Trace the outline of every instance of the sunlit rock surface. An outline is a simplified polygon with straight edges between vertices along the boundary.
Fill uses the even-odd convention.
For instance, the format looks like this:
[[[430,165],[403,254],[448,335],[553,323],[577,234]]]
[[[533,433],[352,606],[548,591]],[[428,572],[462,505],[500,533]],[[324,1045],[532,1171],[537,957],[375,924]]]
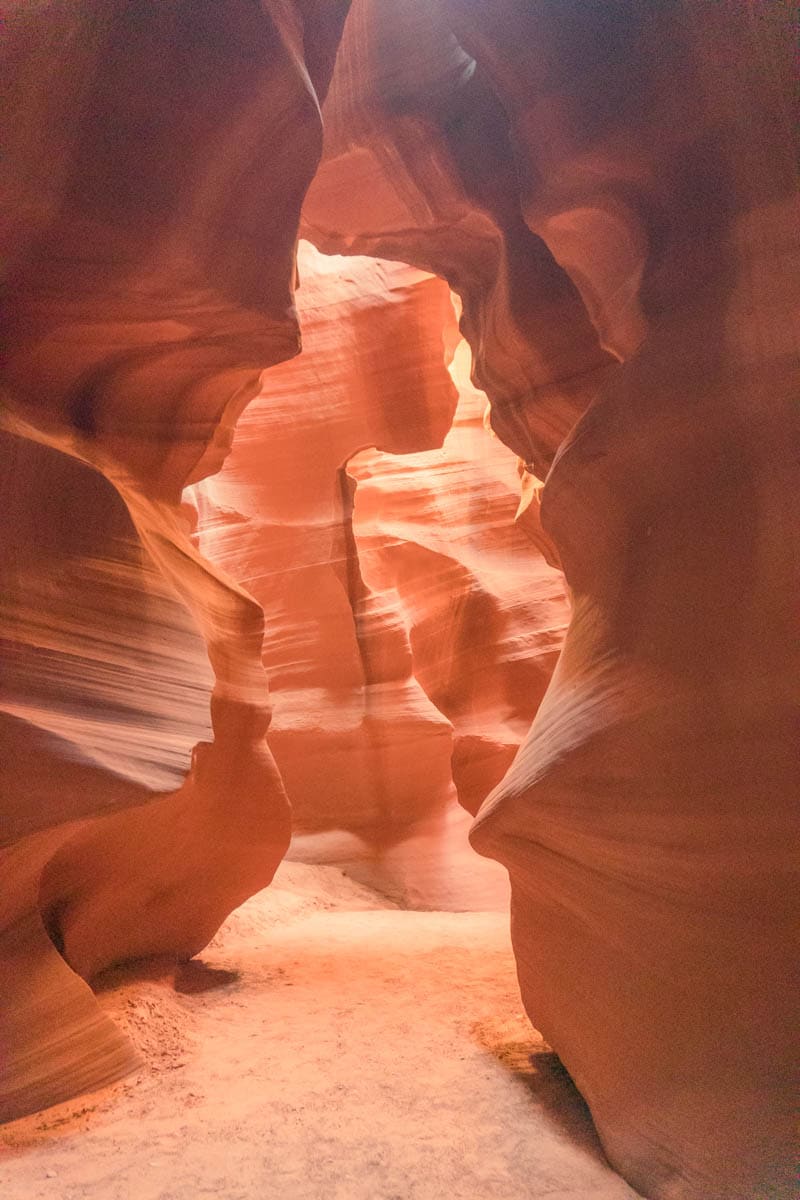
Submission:
[[[348,472],[355,482],[354,532],[362,575],[374,593],[399,606],[408,635],[415,678],[453,726],[452,772],[461,805],[474,814],[511,762],[549,683],[569,615],[562,576],[548,565],[539,549],[544,540],[535,503],[520,514],[520,463],[485,427],[486,397],[469,383],[469,349],[462,341],[449,368],[460,393],[454,423],[440,451],[400,456],[366,449],[349,461]]]
[[[185,493],[198,515],[197,541],[202,553],[244,584],[265,610],[264,658],[274,712],[268,738],[292,800],[295,855],[339,861],[404,903],[461,907],[492,902],[503,880],[469,855],[465,815],[455,807],[454,779],[463,804],[474,812],[509,764],[544,691],[567,620],[561,575],[547,566],[523,528],[513,525],[521,487],[516,460],[483,426],[484,397],[469,384],[467,348],[461,343],[450,373],[446,367],[458,339],[451,297],[442,281],[400,264],[371,259],[327,257],[301,242],[297,301],[304,348],[300,357],[265,374],[261,394],[242,415],[223,470]]]

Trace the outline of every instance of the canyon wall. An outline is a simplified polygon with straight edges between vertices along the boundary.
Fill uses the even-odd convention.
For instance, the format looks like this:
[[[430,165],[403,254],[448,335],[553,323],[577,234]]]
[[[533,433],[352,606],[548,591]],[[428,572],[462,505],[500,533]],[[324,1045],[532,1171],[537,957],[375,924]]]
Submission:
[[[196,552],[181,505],[182,489],[222,464],[237,415],[258,389],[262,369],[297,353],[300,339],[292,301],[299,206],[321,151],[319,100],[327,84],[346,5],[305,3],[253,5],[229,0],[217,6],[103,4],[9,6],[3,51],[10,92],[3,115],[6,283],[3,380],[4,491],[3,632],[10,670],[5,674],[0,927],[0,1117],[7,1119],[116,1078],[134,1065],[132,1046],[100,1013],[84,980],[112,961],[161,952],[189,956],[201,949],[230,910],[270,880],[289,842],[289,804],[264,737],[271,713],[261,658],[264,614],[250,595]]]
[[[265,737],[271,715],[261,651],[279,697],[273,741],[302,830],[402,842],[453,804],[448,759],[466,807],[478,808],[472,845],[509,869],[513,936],[525,1006],[586,1096],[610,1161],[644,1194],[663,1200],[789,1197],[795,1007],[790,950],[796,928],[797,736],[797,185],[791,109],[791,25],[787,6],[693,0],[672,4],[353,0],[345,26],[345,4],[307,2],[143,7],[86,1],[76,6],[11,4],[6,50],[12,83],[2,172],[9,208],[4,413],[8,671],[0,904],[1,1116],[10,1117],[117,1076],[132,1065],[130,1046],[101,1017],[83,980],[110,961],[161,950],[193,954],[237,901],[268,882],[290,839],[289,804]],[[459,295],[475,385],[489,397],[492,429],[523,465],[524,511],[514,533],[485,536],[486,522],[445,504],[410,466],[445,439],[460,390],[443,366],[457,346],[445,283]],[[326,267],[308,258],[308,358],[277,368],[300,348],[293,301],[297,226],[320,251],[354,258],[349,310],[318,321]],[[564,650],[521,752],[481,805],[544,687],[560,603],[540,557],[563,567],[573,605]],[[260,475],[258,440],[311,393],[318,405]],[[398,794],[390,727],[395,720],[432,779]],[[372,359],[332,354],[333,338],[353,339],[368,308],[384,312]],[[508,562],[527,528],[542,605],[515,580]],[[359,786],[349,793],[328,766],[340,735]],[[324,773],[307,768],[312,690]],[[305,441],[311,458],[296,489],[284,455]],[[276,635],[263,643],[263,604]]]
[[[197,511],[197,543],[202,553],[242,583],[264,609],[267,631],[262,654],[274,711],[268,738],[292,802],[293,856],[335,862],[403,904],[451,908],[486,906],[505,896],[504,877],[476,859],[467,844],[468,817],[456,800],[473,813],[510,763],[546,688],[566,626],[567,608],[560,574],[547,565],[536,545],[541,536],[535,505],[515,524],[521,482],[516,457],[483,427],[485,397],[468,382],[468,348],[460,341],[450,292],[441,280],[401,264],[365,258],[328,257],[300,242],[297,303],[304,344],[301,357],[266,372],[261,393],[240,417],[230,454],[220,472],[186,492]]]
[[[797,379],[797,212],[791,112],[789,23],[783,6],[467,3],[451,0],[419,9],[355,0],[326,106],[326,151],[303,210],[306,233],[330,251],[390,254],[443,275],[461,296],[476,378],[490,397],[494,430],[543,478],[542,517],[571,587],[574,611],[559,665],[523,748],[477,816],[472,844],[507,865],[512,883],[512,929],[525,1005],[586,1096],[610,1159],[644,1194],[676,1200],[789,1195],[795,1007],[797,755]]]

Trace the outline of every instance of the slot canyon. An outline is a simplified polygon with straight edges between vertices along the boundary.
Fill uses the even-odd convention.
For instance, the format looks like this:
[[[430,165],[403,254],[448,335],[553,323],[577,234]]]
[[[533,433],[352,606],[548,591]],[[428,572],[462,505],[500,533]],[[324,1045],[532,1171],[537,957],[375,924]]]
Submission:
[[[10,1200],[787,1200],[796,1197],[800,740],[800,357],[795,4],[760,0],[9,0],[3,28],[3,234],[0,778],[0,1198]]]

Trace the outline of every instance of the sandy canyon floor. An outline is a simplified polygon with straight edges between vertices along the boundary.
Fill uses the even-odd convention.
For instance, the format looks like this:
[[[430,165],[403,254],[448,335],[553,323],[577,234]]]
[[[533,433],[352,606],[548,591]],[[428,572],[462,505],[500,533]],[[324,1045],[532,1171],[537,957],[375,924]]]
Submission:
[[[145,1059],[142,1072],[106,1090],[7,1125],[0,1130],[0,1195],[6,1200],[385,1200],[633,1200],[637,1195],[607,1166],[581,1099],[553,1054],[528,1024],[521,1010],[508,934],[508,914],[402,911],[331,868],[285,863],[273,885],[235,912],[199,960],[183,965],[154,961],[107,973],[97,984],[102,1005],[128,1030]]]

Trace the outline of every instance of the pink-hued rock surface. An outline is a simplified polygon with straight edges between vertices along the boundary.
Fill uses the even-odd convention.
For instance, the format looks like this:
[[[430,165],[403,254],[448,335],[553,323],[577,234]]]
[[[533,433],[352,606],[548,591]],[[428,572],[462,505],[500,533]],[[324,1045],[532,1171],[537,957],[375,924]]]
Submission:
[[[453,727],[452,772],[460,803],[473,815],[510,764],[547,687],[563,639],[569,614],[562,575],[545,561],[541,548],[546,546],[536,503],[523,507],[520,495],[521,463],[486,427],[487,398],[469,382],[470,357],[467,344],[460,342],[449,368],[460,393],[453,424],[440,450],[401,456],[368,449],[351,458],[347,469],[356,486],[353,525],[362,577],[373,593],[399,605],[409,638],[414,676]]]
[[[511,935],[524,1006],[585,1097],[610,1164],[650,1200],[789,1200],[797,1013],[799,721],[798,305],[800,301],[792,11],[786,4],[459,0],[221,0],[220,4],[10,3],[2,52],[9,88],[2,119],[5,275],[2,361],[4,736],[0,814],[0,1119],[13,1118],[118,1078],[136,1063],[136,1049],[85,983],[108,964],[157,953],[185,959],[201,950],[233,907],[269,883],[294,834],[291,857],[338,864],[397,903],[443,908],[497,903],[497,874],[478,875],[464,839],[467,810],[477,812],[470,842],[511,877]],[[471,354],[470,385],[449,289]],[[480,426],[486,397],[496,444]]]
[[[296,839],[291,855],[338,862],[400,901],[428,907],[479,906],[504,893],[504,877],[476,859],[466,844],[467,815],[458,811],[455,794],[472,813],[502,776],[528,727],[548,681],[568,618],[561,575],[546,564],[535,544],[535,511],[515,527],[521,481],[515,456],[484,428],[485,397],[468,382],[468,347],[459,341],[451,296],[441,280],[397,263],[325,255],[300,242],[297,303],[304,348],[301,357],[265,373],[262,391],[243,413],[222,471],[187,490],[184,498],[197,511],[197,544],[203,555],[241,582],[265,610],[264,664],[274,713],[268,739],[291,798]]]
[[[264,739],[271,712],[260,658],[264,616],[252,596],[195,552],[180,505],[182,488],[221,465],[237,414],[258,388],[262,369],[297,353],[299,338],[292,302],[295,245],[301,198],[318,162],[321,137],[319,98],[327,83],[346,7],[311,3],[248,5],[231,0],[213,8],[166,5],[147,10],[121,2],[8,7],[3,54],[9,85],[3,120],[2,190],[7,202],[3,377],[4,479],[3,637],[7,644],[3,722],[4,791],[0,820],[0,1118],[12,1117],[120,1076],[137,1061],[131,1044],[97,1007],[84,980],[111,962],[163,951],[187,957],[202,948],[231,909],[269,881],[289,842],[289,801]]]
[[[460,295],[477,378],[492,404],[492,426],[541,479],[542,522],[565,570],[574,608],[562,656],[523,749],[478,814],[472,844],[507,865],[512,881],[512,931],[525,1008],[559,1053],[587,1099],[609,1158],[640,1190],[660,1200],[708,1200],[791,1195],[796,1027],[798,755],[798,242],[796,161],[792,139],[790,24],[784,6],[470,3],[448,0],[421,9],[356,0],[351,9],[325,112],[326,150],[304,206],[305,233],[329,252],[387,254],[442,275]]]

